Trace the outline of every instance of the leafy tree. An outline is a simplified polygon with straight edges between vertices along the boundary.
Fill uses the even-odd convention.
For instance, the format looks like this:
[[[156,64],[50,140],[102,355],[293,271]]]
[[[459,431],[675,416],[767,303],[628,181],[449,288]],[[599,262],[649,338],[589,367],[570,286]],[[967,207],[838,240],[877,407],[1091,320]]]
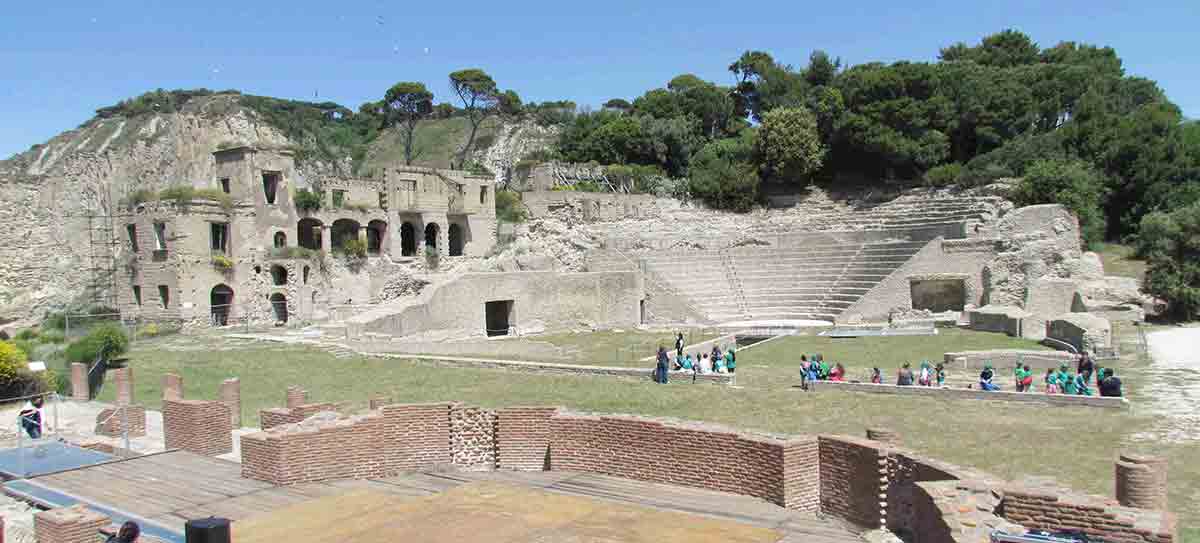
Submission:
[[[818,50],[811,53],[808,66],[804,72],[804,79],[813,87],[830,85],[836,76],[841,64],[840,59],[834,60],[830,58],[828,54],[823,51]]]
[[[802,74],[798,73],[790,66],[779,64],[767,53],[759,51],[748,51],[728,67],[738,81],[734,90],[735,104],[741,114],[750,116],[755,120],[760,120],[764,113],[776,107],[794,107],[804,105],[806,92],[808,84]]]
[[[436,119],[448,119],[458,114],[457,108],[451,104],[442,102],[435,105],[432,112],[432,117]]]
[[[1079,220],[1084,243],[1090,245],[1103,240],[1105,223],[1100,204],[1105,198],[1106,185],[1104,175],[1087,162],[1076,159],[1051,159],[1036,161],[1030,165],[1011,196],[1018,205],[1028,205],[1058,203],[1075,213]]]
[[[496,192],[495,204],[497,218],[501,221],[511,223],[519,223],[524,221],[526,216],[526,211],[521,201],[520,195],[515,192],[507,190],[501,190]]]
[[[433,110],[433,93],[427,90],[424,84],[416,82],[401,82],[392,86],[385,94],[383,104],[388,125],[400,126],[404,147],[405,165],[411,165],[413,157],[414,134],[419,121],[429,116]]]
[[[941,50],[940,59],[945,62],[970,61],[983,65],[1003,68],[1036,63],[1039,59],[1039,47],[1029,36],[1016,30],[1008,29],[996,34],[985,37],[979,45],[972,47],[967,46],[961,42]]]
[[[517,93],[512,90],[507,90],[499,94],[498,99],[498,111],[503,115],[511,117],[519,116],[523,111],[522,101]]]
[[[1146,215],[1140,223],[1139,248],[1148,259],[1148,267],[1143,288],[1154,296],[1166,301],[1171,314],[1180,319],[1191,320],[1200,318],[1200,202],[1169,212],[1154,212]]]
[[[496,112],[498,106],[501,101],[500,93],[495,82],[490,75],[480,69],[466,69],[453,72],[449,75],[450,85],[463,104],[463,109],[471,127],[468,138],[459,155],[458,168],[464,166],[473,147],[479,126],[486,117]]]
[[[692,158],[689,182],[689,190],[693,196],[700,198],[707,204],[715,208],[737,211],[749,211],[759,200],[759,180],[753,160],[755,144],[754,130],[746,129],[740,137],[721,139],[708,143]]]
[[[619,98],[615,98],[607,101],[603,104],[603,108],[623,112],[627,112],[633,108],[632,104],[627,100]]]
[[[806,108],[781,108],[771,110],[764,115],[757,137],[756,152],[764,178],[791,182],[807,181],[822,166],[826,152],[819,136],[815,117]]]

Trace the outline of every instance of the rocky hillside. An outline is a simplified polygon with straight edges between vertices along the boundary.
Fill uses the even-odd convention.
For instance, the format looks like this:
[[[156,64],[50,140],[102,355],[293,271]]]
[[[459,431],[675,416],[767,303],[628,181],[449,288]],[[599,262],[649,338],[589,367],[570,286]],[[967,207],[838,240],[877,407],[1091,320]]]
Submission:
[[[298,132],[246,105],[241,94],[217,94],[193,98],[165,113],[150,111],[131,115],[111,111],[0,163],[0,223],[8,233],[0,238],[0,323],[39,317],[52,308],[86,304],[91,248],[87,213],[118,213],[120,200],[137,189],[159,190],[172,185],[186,184],[210,188],[214,175],[213,151],[221,147],[242,144],[312,149],[314,141],[295,141]],[[544,145],[553,134],[534,125],[493,122],[475,159],[500,174],[524,153]],[[396,161],[395,138],[385,132],[376,136],[358,165],[349,155],[330,161],[328,155],[307,154],[299,168],[304,176],[332,170],[364,172]],[[466,138],[453,119],[431,122],[424,132],[430,136],[425,164],[444,167],[447,156]]]

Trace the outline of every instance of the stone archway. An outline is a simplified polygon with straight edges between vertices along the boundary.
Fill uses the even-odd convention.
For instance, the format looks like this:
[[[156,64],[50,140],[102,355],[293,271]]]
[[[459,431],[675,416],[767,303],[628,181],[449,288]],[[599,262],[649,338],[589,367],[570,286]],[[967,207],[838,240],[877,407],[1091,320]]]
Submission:
[[[439,233],[440,233],[440,226],[436,223],[429,223],[425,229],[425,245],[427,250],[432,249],[436,252],[438,248],[437,246]]]
[[[401,241],[401,256],[416,256],[416,247],[415,228],[411,222],[403,222],[400,229]]]
[[[459,224],[451,224],[448,228],[448,252],[449,256],[462,256],[463,252],[463,246],[464,242],[462,228]]]
[[[287,237],[284,232],[280,231],[275,233],[273,239],[273,246],[276,248],[282,248],[286,247],[287,243]]]
[[[322,233],[323,223],[319,220],[311,218],[305,218],[298,221],[297,228],[297,241],[299,246],[306,249],[317,251],[322,250]]]
[[[349,241],[358,239],[358,233],[361,225],[356,221],[351,219],[339,219],[333,222],[331,229],[331,234],[332,250],[337,251],[341,251],[345,249],[345,244]]]
[[[210,296],[210,307],[212,322],[213,326],[224,326],[228,324],[228,320],[232,310],[232,306],[234,298],[234,290],[225,284],[218,284],[211,289]]]
[[[385,246],[387,233],[387,223],[381,220],[372,220],[368,223],[367,230],[367,248],[368,254],[375,255],[380,254]]]
[[[270,267],[270,272],[272,279],[273,286],[285,286],[288,282],[288,273],[287,269],[280,265],[276,264]]]

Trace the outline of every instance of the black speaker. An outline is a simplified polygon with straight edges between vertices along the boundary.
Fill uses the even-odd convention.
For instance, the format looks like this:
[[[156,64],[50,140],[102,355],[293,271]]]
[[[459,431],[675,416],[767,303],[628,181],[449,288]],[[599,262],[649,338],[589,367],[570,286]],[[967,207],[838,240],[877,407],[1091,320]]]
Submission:
[[[222,518],[209,517],[205,519],[196,519],[187,521],[185,525],[185,533],[186,543],[231,543],[230,520]]]

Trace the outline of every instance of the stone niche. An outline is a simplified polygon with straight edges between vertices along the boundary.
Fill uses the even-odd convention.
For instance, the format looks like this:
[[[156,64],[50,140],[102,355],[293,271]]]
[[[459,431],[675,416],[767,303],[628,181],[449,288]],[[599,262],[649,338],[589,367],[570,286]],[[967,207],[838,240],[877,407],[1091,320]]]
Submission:
[[[943,273],[937,274],[908,275],[912,309],[919,310],[927,310],[937,313],[948,311],[963,311],[968,299],[973,299],[970,292],[970,283],[968,274],[960,273]]]

